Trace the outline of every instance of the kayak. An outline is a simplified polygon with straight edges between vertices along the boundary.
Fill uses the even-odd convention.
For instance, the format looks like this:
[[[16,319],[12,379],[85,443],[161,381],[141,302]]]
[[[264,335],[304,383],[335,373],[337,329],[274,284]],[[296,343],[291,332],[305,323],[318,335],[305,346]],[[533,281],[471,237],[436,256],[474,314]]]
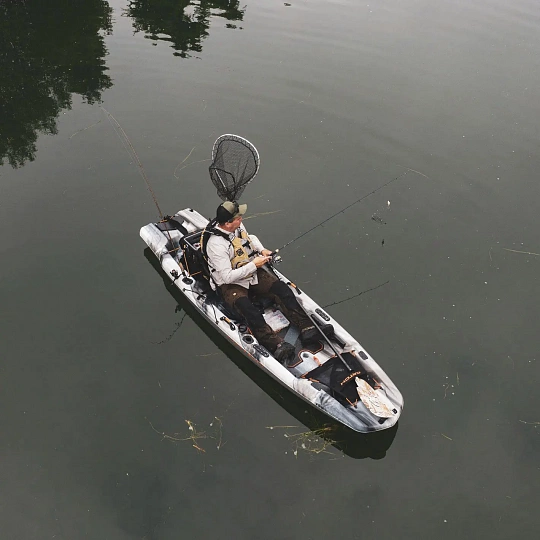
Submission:
[[[205,320],[249,360],[297,396],[329,417],[355,431],[364,433],[388,429],[396,424],[402,412],[404,403],[401,393],[383,370],[353,336],[346,331],[335,319],[302,290],[278,270],[274,264],[268,264],[266,269],[286,284],[293,292],[300,305],[316,326],[331,324],[334,331],[328,337],[321,332],[319,340],[304,347],[299,338],[300,330],[287,320],[276,304],[266,301],[257,304],[270,327],[295,348],[294,357],[283,364],[258,342],[241,316],[226,306],[218,290],[211,288],[208,273],[203,264],[200,246],[201,235],[210,222],[195,210],[188,208],[141,228],[140,236],[157,258],[163,270],[183,296],[198,310]]]

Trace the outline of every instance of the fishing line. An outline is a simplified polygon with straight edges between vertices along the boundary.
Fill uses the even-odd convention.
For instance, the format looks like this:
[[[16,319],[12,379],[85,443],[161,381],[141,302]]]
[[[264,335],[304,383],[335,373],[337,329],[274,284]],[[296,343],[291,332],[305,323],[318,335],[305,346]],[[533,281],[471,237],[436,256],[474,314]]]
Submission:
[[[370,196],[397,180],[409,172],[407,170],[400,175],[394,178],[353,202],[344,208],[340,210],[326,219],[287,243],[278,250],[281,250],[311,232],[318,227],[323,225],[330,220],[335,217],[339,214],[344,212],[348,209]]]
[[[335,302],[322,306],[322,308],[326,308],[340,304],[355,298],[362,295],[363,294],[372,291],[381,287],[389,283],[389,280],[385,282],[369,289],[362,291],[361,292],[349,297],[339,301]]]

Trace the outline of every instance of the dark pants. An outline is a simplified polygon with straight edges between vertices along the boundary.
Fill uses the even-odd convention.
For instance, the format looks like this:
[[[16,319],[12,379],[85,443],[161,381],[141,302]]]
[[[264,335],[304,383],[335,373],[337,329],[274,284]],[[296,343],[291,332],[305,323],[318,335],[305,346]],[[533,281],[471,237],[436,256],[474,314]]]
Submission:
[[[257,271],[258,284],[252,286],[248,289],[236,284],[226,284],[219,287],[226,305],[233,306],[236,311],[243,315],[253,334],[261,344],[273,353],[282,340],[273,331],[265,321],[259,309],[254,306],[251,300],[254,296],[271,298],[275,300],[283,314],[296,326],[302,329],[312,325],[312,323],[299,304],[290,288],[275,276],[260,267]]]

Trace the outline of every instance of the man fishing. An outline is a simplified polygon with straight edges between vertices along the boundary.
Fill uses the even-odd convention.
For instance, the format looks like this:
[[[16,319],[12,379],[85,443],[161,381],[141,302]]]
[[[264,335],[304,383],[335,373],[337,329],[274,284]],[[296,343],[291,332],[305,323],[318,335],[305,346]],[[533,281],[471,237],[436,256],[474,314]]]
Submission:
[[[264,248],[256,236],[248,235],[241,219],[247,209],[247,204],[226,201],[217,208],[215,225],[209,229],[210,234],[206,242],[205,249],[212,279],[215,284],[219,288],[225,302],[243,315],[257,340],[274,355],[278,361],[285,363],[293,358],[295,353],[294,346],[282,340],[269,326],[258,308],[253,305],[252,300],[254,296],[271,298],[276,301],[284,315],[296,326],[300,329],[300,337],[302,344],[317,341],[321,334],[299,304],[290,288],[265,266],[271,259],[272,252]],[[320,328],[327,335],[333,334],[333,326],[326,324]]]

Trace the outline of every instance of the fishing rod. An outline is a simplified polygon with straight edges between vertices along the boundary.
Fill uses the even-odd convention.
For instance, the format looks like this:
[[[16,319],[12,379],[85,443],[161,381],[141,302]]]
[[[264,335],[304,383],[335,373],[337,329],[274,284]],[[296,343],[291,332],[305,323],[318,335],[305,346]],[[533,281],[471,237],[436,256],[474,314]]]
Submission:
[[[353,369],[349,365],[333,344],[327,335],[323,331],[320,325],[316,321],[314,316],[301,306],[306,314],[313,324],[315,326],[326,342],[348,370],[352,373]]]
[[[165,221],[164,216],[160,208],[155,194],[151,187],[146,173],[137,153],[130,140],[124,130],[114,116],[102,106],[100,107],[105,114],[106,114],[108,119],[130,157],[136,161],[139,171],[152,197],[158,211],[161,221]],[[170,240],[170,233],[169,238]]]
[[[316,327],[320,334],[335,354],[349,371],[352,372],[352,369],[325,333],[318,322],[316,321],[314,316],[299,302],[299,305],[302,310],[310,320],[312,324]],[[278,279],[282,283],[284,283],[288,286],[292,286],[298,296],[302,293],[298,287],[291,282],[287,282],[274,272],[274,264],[279,263],[282,258],[278,255],[273,255],[271,262],[264,264],[261,268],[271,275]],[[279,259],[276,260],[277,256]]]
[[[353,206],[370,196],[397,180],[409,172],[409,169],[403,172],[403,173],[387,182],[365,195],[364,195],[352,203],[332,215],[305,232],[288,242],[280,248],[275,250],[274,254],[275,253],[283,249],[311,232],[317,228],[323,225],[339,214],[344,212]]]
[[[108,119],[119,139],[131,158],[135,160],[141,175],[152,197],[158,211],[160,218],[160,223],[167,222],[172,216],[164,216],[158,203],[157,198],[151,186],[143,166],[135,149],[126,133],[114,116],[102,106],[101,107],[102,111],[106,114]],[[176,251],[181,248],[174,248],[174,245],[169,228],[165,227],[165,231],[169,240],[171,247],[170,253]],[[183,266],[179,264],[185,279],[185,274]],[[178,278],[176,276],[173,282]]]

